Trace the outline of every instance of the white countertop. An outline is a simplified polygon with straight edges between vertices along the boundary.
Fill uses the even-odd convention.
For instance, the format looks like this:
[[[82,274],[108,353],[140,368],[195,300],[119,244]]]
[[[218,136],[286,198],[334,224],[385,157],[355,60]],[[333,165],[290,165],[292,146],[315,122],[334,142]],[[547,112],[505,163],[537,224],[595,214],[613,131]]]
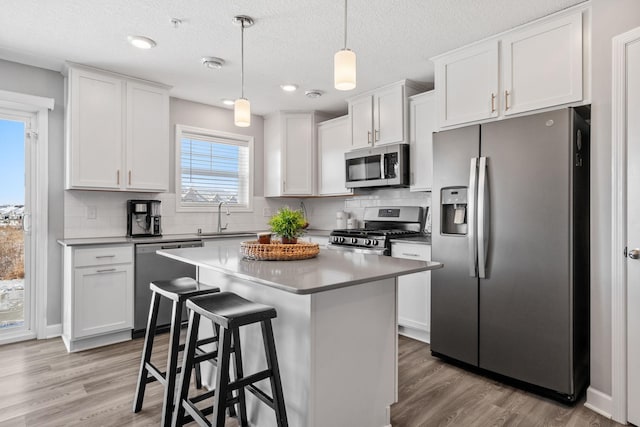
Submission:
[[[240,253],[237,245],[229,246],[175,249],[156,251],[161,255],[200,267],[207,268],[243,279],[296,294],[310,294],[398,276],[417,272],[442,268],[442,263],[401,259],[384,256],[363,254],[352,252],[321,249],[319,254],[314,259],[291,261],[260,261],[244,259]]]

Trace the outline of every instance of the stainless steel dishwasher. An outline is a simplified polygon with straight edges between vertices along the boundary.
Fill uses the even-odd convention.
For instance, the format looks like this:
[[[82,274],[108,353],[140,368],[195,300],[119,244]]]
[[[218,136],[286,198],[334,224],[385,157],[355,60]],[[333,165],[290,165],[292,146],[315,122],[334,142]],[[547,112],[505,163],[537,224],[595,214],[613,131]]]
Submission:
[[[155,280],[169,280],[180,277],[189,277],[196,278],[196,267],[191,265],[167,258],[156,254],[156,250],[195,247],[202,247],[202,241],[184,241],[180,242],[148,243],[136,243],[135,258],[135,290],[134,329],[132,334],[133,338],[144,336],[147,324],[152,292],[149,287],[150,283]],[[159,328],[168,329],[171,321],[171,302],[164,298],[161,300],[157,323]],[[183,313],[183,320],[186,320],[186,313]]]

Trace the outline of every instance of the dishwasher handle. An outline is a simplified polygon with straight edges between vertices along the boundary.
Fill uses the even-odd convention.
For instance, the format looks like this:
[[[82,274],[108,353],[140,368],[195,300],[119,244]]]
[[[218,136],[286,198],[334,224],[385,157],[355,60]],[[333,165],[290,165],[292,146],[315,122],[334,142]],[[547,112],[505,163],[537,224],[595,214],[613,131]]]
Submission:
[[[185,247],[179,244],[175,245],[165,245],[161,246],[161,248],[162,250],[167,249],[177,249]]]

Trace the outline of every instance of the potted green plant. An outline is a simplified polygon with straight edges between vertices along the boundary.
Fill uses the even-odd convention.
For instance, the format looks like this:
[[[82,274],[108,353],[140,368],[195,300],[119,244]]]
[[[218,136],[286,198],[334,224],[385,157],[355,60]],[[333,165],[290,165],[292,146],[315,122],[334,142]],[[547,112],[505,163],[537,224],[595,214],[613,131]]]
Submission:
[[[297,243],[297,237],[303,235],[308,224],[302,211],[298,210],[292,210],[287,207],[283,207],[274,215],[269,219],[268,223],[271,228],[271,231],[277,235],[280,236],[283,244],[293,244]]]

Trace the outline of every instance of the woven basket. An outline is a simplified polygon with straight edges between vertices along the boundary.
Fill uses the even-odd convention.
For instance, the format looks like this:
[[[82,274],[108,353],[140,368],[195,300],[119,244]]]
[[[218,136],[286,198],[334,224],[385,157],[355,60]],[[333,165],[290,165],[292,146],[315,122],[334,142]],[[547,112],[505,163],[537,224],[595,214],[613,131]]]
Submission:
[[[283,244],[277,241],[267,244],[261,244],[255,241],[245,241],[240,243],[240,252],[245,258],[257,260],[277,260],[281,261],[309,259],[315,257],[319,252],[319,244],[315,243],[299,242],[296,244]]]

